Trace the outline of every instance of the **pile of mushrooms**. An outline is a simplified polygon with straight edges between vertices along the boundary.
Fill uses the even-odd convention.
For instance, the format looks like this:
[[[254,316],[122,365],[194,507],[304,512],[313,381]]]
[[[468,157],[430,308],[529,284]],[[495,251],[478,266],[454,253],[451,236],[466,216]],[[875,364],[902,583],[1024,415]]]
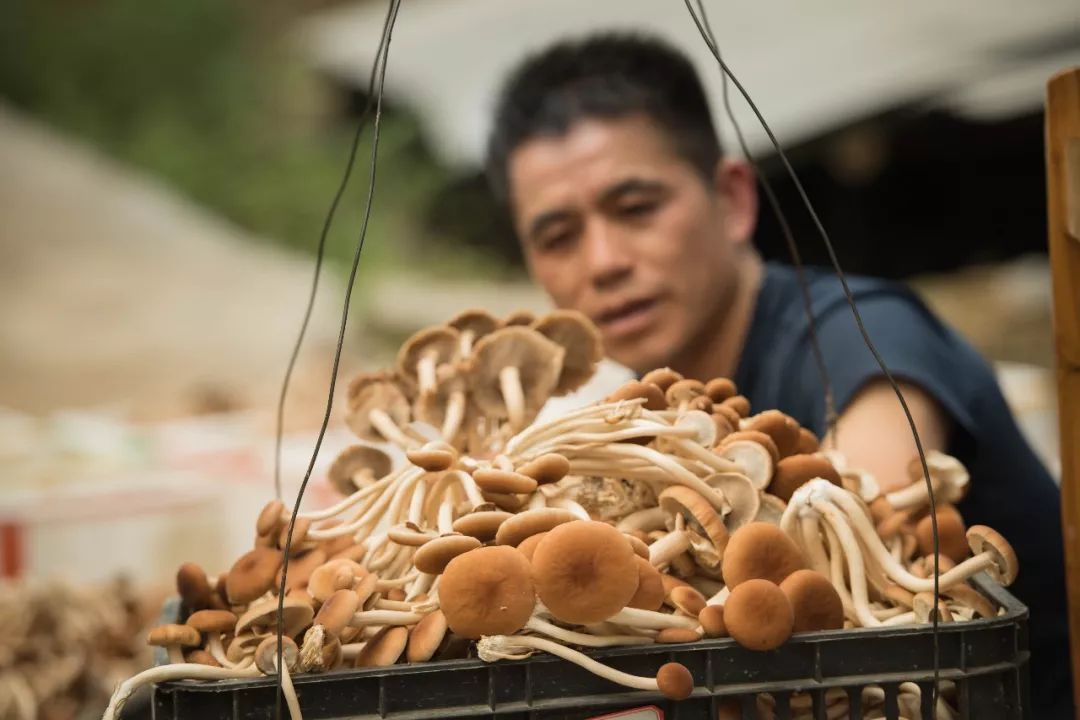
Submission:
[[[795,633],[855,627],[962,621],[999,612],[968,580],[982,570],[1006,585],[1016,576],[1016,557],[1008,543],[989,527],[966,528],[954,507],[969,483],[960,463],[936,452],[928,457],[938,505],[941,603],[934,604],[928,497],[917,460],[910,469],[911,486],[883,495],[871,475],[852,467],[789,416],[772,409],[755,414],[730,379],[694,380],[662,367],[626,384],[602,401],[539,423],[535,418],[550,397],[576,390],[591,377],[603,352],[596,328],[576,312],[558,311],[537,319],[522,314],[501,322],[480,311],[468,311],[444,326],[423,329],[402,346],[395,369],[360,375],[348,386],[348,425],[363,441],[344,450],[329,469],[328,480],[344,497],[331,507],[300,513],[294,528],[285,605],[283,689],[293,720],[301,717],[290,674],[429,661],[475,654],[486,662],[552,653],[619,684],[681,700],[694,692],[694,679],[684,666],[669,662],[648,678],[619,672],[587,656],[577,648],[693,642],[727,635],[749,650],[774,650]],[[179,569],[177,587],[189,614],[185,624],[159,627],[149,641],[167,648],[171,661],[122,684],[104,718],[110,720],[131,691],[142,683],[181,678],[214,680],[276,673],[276,598],[289,513],[275,500],[259,514],[253,548],[224,573],[211,577],[191,563]],[[407,461],[396,465],[376,443],[398,445]]]
[[[141,640],[146,628],[156,617],[156,611],[126,581],[118,580],[102,585],[75,586],[59,581],[0,582],[0,718],[12,720],[71,720],[104,707],[117,682],[136,671],[151,664],[151,652]]]

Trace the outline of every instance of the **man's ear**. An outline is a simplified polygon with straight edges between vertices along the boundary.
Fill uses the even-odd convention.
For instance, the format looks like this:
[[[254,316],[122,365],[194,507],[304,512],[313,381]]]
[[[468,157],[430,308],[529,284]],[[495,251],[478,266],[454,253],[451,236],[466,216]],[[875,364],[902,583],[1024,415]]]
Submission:
[[[721,203],[726,234],[732,240],[740,245],[749,243],[756,226],[758,203],[756,184],[753,168],[744,159],[722,158],[717,164],[714,179],[714,187]]]

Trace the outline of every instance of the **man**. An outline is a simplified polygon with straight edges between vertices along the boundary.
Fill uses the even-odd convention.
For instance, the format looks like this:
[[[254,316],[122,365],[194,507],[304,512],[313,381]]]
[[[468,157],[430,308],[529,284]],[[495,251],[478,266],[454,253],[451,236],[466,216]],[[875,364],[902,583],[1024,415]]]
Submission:
[[[498,101],[489,149],[488,173],[493,190],[509,211],[531,273],[558,306],[583,311],[599,326],[609,356],[639,373],[665,365],[693,378],[731,377],[757,409],[781,409],[821,436],[826,429],[823,385],[810,343],[802,297],[793,268],[763,263],[751,243],[758,209],[754,177],[746,162],[722,156],[703,89],[689,61],[654,39],[612,35],[561,43],[526,61],[512,74]],[[851,284],[868,331],[902,389],[926,449],[939,449],[958,457],[972,473],[972,490],[959,507],[967,522],[990,524],[1014,543],[1022,568],[1012,591],[1031,608],[1032,696],[1038,718],[1072,717],[1058,490],[1019,433],[988,365],[903,286],[865,278],[852,278]],[[873,471],[885,491],[907,485],[906,465],[916,452],[909,426],[894,393],[858,333],[839,283],[830,273],[808,273],[817,329],[839,416],[838,446],[853,465]]]

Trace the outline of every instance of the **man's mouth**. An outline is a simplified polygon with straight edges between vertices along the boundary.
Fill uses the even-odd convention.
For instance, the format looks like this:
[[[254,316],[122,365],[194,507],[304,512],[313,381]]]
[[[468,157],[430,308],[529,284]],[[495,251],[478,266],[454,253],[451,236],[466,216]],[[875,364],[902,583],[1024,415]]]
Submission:
[[[617,337],[634,334],[644,329],[651,323],[658,301],[654,296],[630,301],[605,311],[597,316],[597,323],[603,332],[610,337]]]

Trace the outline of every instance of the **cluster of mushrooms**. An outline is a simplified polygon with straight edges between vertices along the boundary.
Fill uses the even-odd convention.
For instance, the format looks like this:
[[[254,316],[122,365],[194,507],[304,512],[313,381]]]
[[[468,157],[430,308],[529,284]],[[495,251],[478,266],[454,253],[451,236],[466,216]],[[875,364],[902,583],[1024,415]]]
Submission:
[[[669,663],[647,678],[606,667],[577,648],[689,642],[727,636],[753,651],[775,649],[798,632],[966,620],[999,612],[968,580],[983,570],[1007,586],[1018,572],[1015,554],[1004,538],[985,526],[966,527],[953,506],[967,490],[968,474],[956,460],[938,453],[928,456],[940,530],[940,602],[935,604],[928,494],[917,462],[910,467],[911,486],[883,495],[872,477],[852,467],[789,416],[771,409],[755,414],[730,379],[697,381],[663,367],[626,384],[600,402],[539,422],[536,417],[549,398],[574,391],[592,376],[603,351],[596,328],[580,314],[560,310],[536,319],[522,314],[500,322],[482,311],[468,311],[445,325],[420,331],[403,346],[393,370],[363,374],[349,384],[347,425],[364,441],[341,452],[327,476],[344,498],[328,508],[300,513],[295,524],[284,600],[282,685],[293,720],[301,717],[290,675],[349,667],[375,667],[477,655],[487,662],[549,652],[621,685],[682,699],[694,692],[694,680],[684,665]],[[159,627],[149,642],[167,648],[171,660],[121,685],[104,717],[109,720],[137,685],[171,679],[224,679],[277,673],[277,594],[290,513],[280,501],[271,501],[258,517],[254,546],[226,572],[212,578],[192,563],[181,567],[176,584],[189,615],[185,624]],[[406,461],[395,463],[379,443],[400,447]]]
[[[105,584],[77,587],[62,581],[33,581],[0,583],[0,718],[7,720],[73,720],[87,717],[86,710],[101,712],[118,681],[151,664],[150,652],[143,641],[144,630],[156,617],[149,604],[123,579]]]

